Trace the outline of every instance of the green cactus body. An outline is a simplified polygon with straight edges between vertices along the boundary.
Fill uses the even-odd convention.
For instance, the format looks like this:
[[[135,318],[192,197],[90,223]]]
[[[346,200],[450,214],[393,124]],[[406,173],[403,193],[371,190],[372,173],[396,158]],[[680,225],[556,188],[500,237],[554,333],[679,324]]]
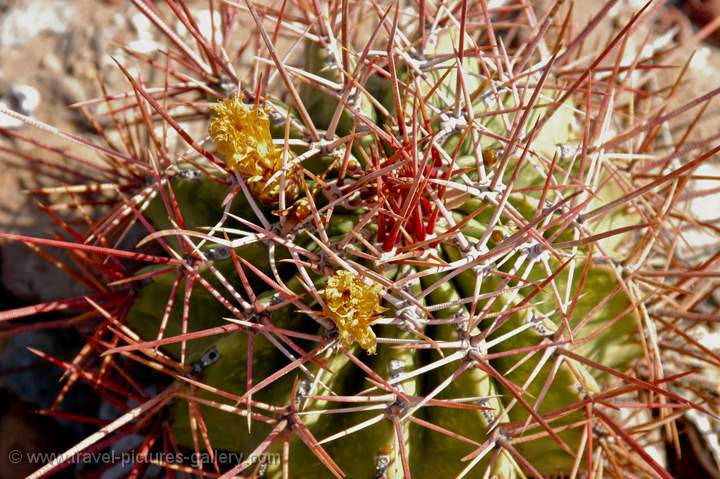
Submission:
[[[341,62],[341,53],[336,44],[323,45],[310,41],[306,41],[304,54],[305,62],[304,69],[307,73],[316,75],[339,86],[343,84],[343,76]],[[330,125],[343,91],[339,88],[329,93],[320,91],[304,82],[301,89],[301,97],[305,106],[311,114],[314,124],[319,128],[327,129]],[[374,107],[365,93],[360,90],[356,90],[345,100],[354,111],[343,109],[337,124],[337,134],[341,136],[347,135],[360,129],[367,130],[366,125],[356,119],[359,115],[364,117],[364,121],[376,123],[376,116]],[[363,136],[359,143],[368,147],[373,141],[372,136]],[[351,62],[348,75],[352,74],[355,67],[355,62]],[[329,85],[323,87],[329,89]]]
[[[433,273],[428,266],[395,266],[384,268],[347,256],[397,282],[413,274],[421,276],[405,285],[408,293],[433,313],[418,313],[425,319],[439,320],[438,324],[409,326],[401,309],[410,306],[407,299],[390,290],[395,303],[385,301],[384,323],[373,328],[380,341],[376,355],[366,355],[357,345],[347,350],[381,378],[391,381],[393,366],[407,374],[428,366],[428,371],[393,384],[408,400],[373,401],[370,397],[389,393],[368,380],[368,375],[349,359],[338,341],[330,343],[304,371],[296,367],[252,395],[252,399],[283,412],[272,413],[254,406],[252,412],[269,417],[282,414],[321,442],[328,455],[349,478],[404,477],[399,450],[403,449],[414,478],[454,477],[467,468],[467,477],[521,478],[523,468],[502,445],[505,429],[522,430],[530,415],[517,394],[560,433],[551,438],[536,422],[525,432],[539,437],[518,443],[514,448],[543,475],[568,474],[576,460],[559,443],[577,451],[582,438],[584,413],[579,410],[556,416],[552,414],[600,390],[609,378],[601,372],[557,354],[554,347],[541,347],[533,352],[503,356],[483,362],[471,354],[502,353],[545,344],[564,326],[567,304],[559,305],[555,295],[578,297],[566,321],[576,332],[578,345],[563,345],[595,362],[621,370],[641,352],[635,333],[637,319],[631,301],[611,269],[590,258],[587,246],[561,250],[562,257],[534,257],[532,246],[516,249],[497,269],[512,280],[468,266],[448,280],[448,269]],[[186,364],[195,362],[212,347],[220,357],[196,374],[204,384],[241,397],[247,392],[248,342],[253,340],[253,382],[254,386],[318,345],[307,339],[293,339],[294,352],[282,338],[284,353],[262,333],[248,329],[189,342]],[[423,257],[460,265],[472,250],[479,256],[483,246],[491,250],[518,230],[517,220],[532,221],[539,208],[538,201],[544,178],[530,162],[522,167],[518,187],[529,191],[510,195],[507,202],[521,218],[501,214],[493,228],[501,237],[486,234],[497,207],[492,202],[467,196],[448,213],[467,242],[464,247],[455,239],[424,245]],[[230,412],[200,405],[212,447],[249,453],[273,430],[269,423],[248,419],[233,407]],[[171,183],[188,228],[214,225],[222,216],[221,201],[232,189],[205,178],[177,178]],[[154,339],[176,274],[156,275],[140,289],[127,323],[144,338]],[[574,141],[571,103],[562,107],[535,138],[533,154],[550,159],[558,146]],[[190,332],[223,325],[230,313],[196,282],[190,297]],[[314,478],[334,476],[308,444],[295,433],[290,441],[290,478]],[[325,329],[292,303],[266,315],[255,314],[277,327],[327,338],[338,331]],[[330,217],[323,213],[330,247],[344,241],[373,204],[335,206]],[[305,71],[337,83],[343,81],[331,48],[307,40],[305,47]],[[322,308],[308,291],[301,273],[285,260],[292,256],[283,246],[273,251],[283,280],[309,309],[322,316]],[[337,98],[305,85],[300,94],[317,127],[327,128],[338,104]],[[318,238],[317,217],[300,220],[290,238],[295,244],[328,259],[313,237]],[[491,109],[481,101],[484,82],[477,58],[464,59],[468,91],[478,99],[473,112],[483,114]],[[271,278],[268,244],[260,241],[236,248],[235,252]],[[180,444],[193,448],[187,401],[177,400],[173,408],[173,427]],[[338,171],[337,156],[323,154],[309,159],[301,166],[331,184]],[[447,111],[454,94],[457,74],[447,75],[430,102],[435,111]],[[288,300],[255,274],[247,272],[260,304],[265,306]],[[456,31],[450,29],[432,42],[426,59],[452,54]],[[278,99],[270,105],[276,116],[270,127],[273,138],[285,137],[284,118],[298,121]],[[468,139],[454,167],[477,182],[472,142]],[[146,211],[158,230],[172,227],[158,197]],[[229,258],[214,260],[214,264],[238,292],[243,287]],[[307,179],[317,209],[333,200],[322,183]],[[242,195],[237,195],[230,212],[255,223],[257,218]],[[419,337],[419,333],[437,342],[459,344],[447,349],[403,347]],[[357,114],[344,110],[336,131],[345,136],[358,126]],[[310,273],[317,289],[322,290],[329,272],[343,268],[326,263]],[[372,82],[380,101],[392,112],[395,105],[385,80]],[[369,121],[380,121],[362,93],[356,97],[356,109]],[[180,334],[182,307],[174,307],[165,336]],[[513,392],[487,372],[487,364],[523,390]],[[420,91],[426,96],[445,70],[432,71]],[[472,331],[465,330],[472,311],[489,313]],[[547,228],[546,238],[558,233],[557,241],[572,241],[572,231]],[[550,283],[540,283],[572,256],[577,258]],[[370,221],[365,240],[376,245],[379,226]],[[454,152],[459,134],[452,132],[443,145],[448,155]],[[326,399],[361,394],[367,402],[346,403]],[[616,223],[597,226],[602,232],[634,220],[620,216]],[[500,118],[480,119],[480,126],[492,132]],[[281,478],[281,465],[270,464],[266,477]],[[174,304],[182,305],[186,279],[180,281]],[[219,289],[218,280],[204,268],[197,272]],[[432,366],[464,347],[466,352],[438,367]],[[441,217],[435,233],[442,234],[453,226]],[[335,436],[366,421],[370,425],[345,436]],[[546,112],[539,106],[526,124],[531,125]],[[220,400],[212,392],[196,390],[198,398]],[[180,344],[161,348],[178,359]],[[574,168],[569,158],[558,158],[558,168]],[[373,137],[362,145],[365,154],[371,158]],[[498,146],[489,136],[482,139],[483,149]],[[367,250],[360,241],[349,239],[352,250]],[[470,348],[469,341],[493,328],[478,344]],[[274,208],[260,204],[263,214],[272,219]],[[431,402],[414,407],[439,387]],[[301,138],[299,127],[292,126],[290,138]],[[404,440],[400,444],[393,420],[398,422]],[[301,393],[293,403],[292,390],[299,384]],[[475,305],[461,299],[482,295]],[[269,450],[281,452],[280,440]],[[292,147],[295,156],[307,148]],[[435,431],[421,425],[428,423],[438,427]],[[507,94],[506,108],[515,103]],[[410,411],[415,422],[403,417]],[[404,114],[413,114],[410,104]]]

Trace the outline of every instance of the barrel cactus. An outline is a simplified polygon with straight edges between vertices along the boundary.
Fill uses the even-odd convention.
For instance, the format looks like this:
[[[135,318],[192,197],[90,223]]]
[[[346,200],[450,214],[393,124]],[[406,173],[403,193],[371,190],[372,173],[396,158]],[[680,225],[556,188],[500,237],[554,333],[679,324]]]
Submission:
[[[131,100],[115,97],[108,104],[125,101],[146,131],[147,153],[127,140],[126,147],[90,145],[118,174],[117,204],[72,241],[19,239],[74,250],[85,266],[94,294],[61,304],[104,319],[69,371],[85,366],[99,389],[135,387],[118,369],[144,367],[154,370],[163,389],[39,472],[39,476],[62,466],[69,456],[134,421],[148,434],[144,449],[209,452],[208,461],[156,462],[166,468],[268,478],[537,477],[602,474],[603,470],[670,477],[647,448],[661,427],[672,433],[672,410],[708,411],[663,372],[664,354],[659,338],[671,323],[656,310],[671,287],[647,278],[664,269],[659,252],[677,240],[679,228],[668,219],[692,170],[713,155],[706,144],[661,143],[661,124],[672,116],[661,107],[649,107],[628,83],[642,56],[627,64],[621,55],[631,32],[650,15],[641,9],[603,50],[577,57],[584,30],[572,38],[562,1],[538,18],[525,4],[493,6],[485,2],[417,3],[287,2],[265,6],[228,2],[220,9],[222,45],[203,37],[186,10],[167,2],[198,47],[191,48],[148,2],[134,1],[171,40],[170,67],[145,59],[160,72],[171,72],[163,88],[152,89],[120,66],[132,87]],[[253,31],[254,64],[246,73],[225,48]],[[175,131],[185,147],[173,151],[157,127]],[[229,465],[218,460],[217,451],[237,451],[243,459]],[[121,247],[130,228],[143,229],[142,241]],[[181,93],[189,112],[168,106]],[[502,25],[526,20],[522,33]],[[138,128],[114,119],[120,132]]]

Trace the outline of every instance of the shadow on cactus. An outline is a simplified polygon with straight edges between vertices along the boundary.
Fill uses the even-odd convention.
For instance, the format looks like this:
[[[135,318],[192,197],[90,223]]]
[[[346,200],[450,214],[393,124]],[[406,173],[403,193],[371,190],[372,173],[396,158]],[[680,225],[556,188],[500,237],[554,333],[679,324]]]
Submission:
[[[14,237],[31,243],[69,249],[103,280],[91,295],[54,304],[53,309],[77,309],[105,319],[75,367],[93,368],[90,356],[119,368],[153,368],[170,386],[126,412],[76,449],[91,447],[114,432],[145,431],[144,451],[237,452],[242,459],[229,465],[211,453],[203,464],[186,461],[183,467],[230,476],[313,478],[320,477],[382,478],[575,476],[603,471],[671,477],[647,448],[665,427],[672,435],[676,411],[713,409],[686,397],[680,377],[664,374],[663,337],[685,317],[658,316],[653,308],[665,294],[692,294],[693,284],[659,283],[664,245],[678,241],[682,229],[665,222],[693,170],[719,149],[707,149],[709,142],[660,144],[660,124],[673,114],[645,106],[646,95],[621,99],[633,69],[648,63],[642,56],[625,65],[621,48],[633,27],[649,20],[643,9],[598,52],[579,56],[585,31],[572,38],[568,24],[572,10],[558,4],[537,20],[508,28],[527,19],[510,7],[483,9],[484,2],[401,9],[391,3],[366,10],[349,2],[275,7],[227,2],[220,8],[225,44],[205,40],[184,9],[169,3],[198,48],[170,35],[175,57],[166,60],[195,79],[182,96],[193,112],[189,120],[165,104],[176,100],[172,83],[153,93],[121,67],[132,87],[131,98],[105,97],[108,108],[125,101],[146,129],[151,153],[137,151],[127,134],[124,149],[87,144],[134,186],[133,197],[117,190],[115,205],[96,220],[73,242]],[[226,47],[251,30],[256,40],[252,68],[228,60]],[[112,378],[124,388],[136,387],[128,376],[108,372],[104,366],[90,374],[102,392]],[[176,132],[183,150],[173,150],[153,129],[158,122]],[[144,229],[145,239],[129,250],[117,246],[131,227]],[[38,471],[37,476],[65,467],[75,448]],[[169,26],[141,0],[134,2],[167,34]],[[696,271],[697,266],[677,261],[673,270]],[[10,320],[35,311],[12,311],[3,316]],[[116,123],[119,132],[130,131],[130,124]],[[630,114],[640,104],[646,116]],[[168,473],[179,466],[160,462]],[[98,167],[98,182],[109,173]]]

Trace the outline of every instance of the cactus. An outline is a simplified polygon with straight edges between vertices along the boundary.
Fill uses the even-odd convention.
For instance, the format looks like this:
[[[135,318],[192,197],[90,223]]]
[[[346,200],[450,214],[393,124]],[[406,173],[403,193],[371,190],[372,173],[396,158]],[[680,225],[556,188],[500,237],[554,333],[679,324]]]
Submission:
[[[663,372],[664,353],[657,336],[668,333],[671,321],[653,310],[670,287],[645,278],[664,270],[654,259],[679,230],[665,221],[692,170],[719,150],[696,151],[708,145],[672,144],[673,151],[651,156],[663,111],[638,122],[614,92],[627,87],[614,48],[644,16],[642,11],[578,72],[569,68],[578,44],[568,33],[566,11],[558,6],[530,28],[526,43],[504,45],[492,24],[511,17],[513,8],[484,11],[484,2],[402,9],[392,2],[378,10],[364,41],[353,43],[347,30],[357,7],[315,1],[303,15],[247,3],[244,10],[230,2],[220,10],[228,26],[244,11],[271,65],[254,85],[239,76],[222,47],[196,36],[197,52],[175,36],[172,47],[198,82],[189,91],[203,133],[193,137],[181,121],[122,66],[134,93],[133,107],[148,130],[151,155],[91,146],[133,184],[133,195],[117,194],[117,206],[91,225],[90,232],[73,242],[18,238],[31,244],[67,247],[102,278],[102,288],[85,299],[59,303],[104,318],[87,350],[80,353],[73,369],[101,353],[97,377],[131,388],[129,380],[108,371],[110,364],[153,368],[167,389],[126,413],[79,447],[89,447],[136,417],[148,433],[147,450],[235,451],[245,456],[235,464],[185,462],[189,468],[270,478],[363,477],[387,478],[571,476],[621,471],[670,477],[644,445],[661,426],[672,432],[672,410],[709,412]],[[266,21],[274,19],[278,31],[296,35],[304,50],[296,67],[285,64]],[[151,121],[161,121],[176,131],[190,150],[177,156],[155,135]],[[663,422],[646,415],[646,423],[631,430],[621,426],[623,402],[646,413],[658,408]],[[116,246],[133,223],[145,228],[145,239],[127,251]],[[144,1],[134,1],[163,31],[167,26]],[[191,33],[198,30],[176,6],[174,12]],[[36,473],[42,475],[64,465],[61,457]],[[552,24],[559,32],[551,50],[548,29]],[[280,461],[252,460],[274,454]],[[655,173],[649,182],[638,171]],[[597,80],[608,92],[594,91]]]

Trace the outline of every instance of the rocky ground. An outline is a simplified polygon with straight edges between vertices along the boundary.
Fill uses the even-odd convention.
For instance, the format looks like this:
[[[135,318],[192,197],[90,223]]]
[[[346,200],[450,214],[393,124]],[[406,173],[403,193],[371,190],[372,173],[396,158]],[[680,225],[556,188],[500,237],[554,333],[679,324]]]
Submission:
[[[111,92],[125,91],[128,87],[111,58],[133,66],[119,46],[124,45],[145,53],[156,51],[154,26],[127,0],[0,0],[0,103],[64,130],[79,132],[99,142],[79,109],[68,107],[76,102],[101,95],[97,79],[98,72]],[[81,427],[35,414],[34,410],[48,405],[57,391],[58,370],[28,352],[27,346],[37,347],[59,358],[71,358],[81,345],[76,334],[69,331],[41,331],[7,338],[0,335],[0,462],[0,479],[20,478],[38,467],[25,463],[14,465],[5,464],[10,450],[51,452],[64,450],[98,426]],[[25,155],[49,161],[62,161],[59,155],[52,155],[25,143],[2,137],[0,141],[0,231],[48,237],[53,231],[54,223],[36,207],[34,199],[26,190],[38,187],[37,175],[22,158],[9,154],[10,150],[21,151]],[[83,290],[62,272],[20,243],[3,241],[0,245],[0,310],[80,294]],[[69,409],[101,416],[106,406],[81,393],[73,395]],[[42,139],[60,150],[94,161],[85,149],[49,135],[43,135]],[[0,127],[19,135],[27,135],[32,130],[7,117],[0,115]],[[197,7],[200,18],[207,17],[206,2],[186,2]],[[123,477],[123,472],[116,469],[107,472],[104,477]],[[104,411],[108,418],[114,415],[113,411]]]
[[[89,126],[79,109],[67,106],[81,100],[94,97],[100,93],[96,76],[99,71],[112,93],[128,88],[110,57],[115,57],[132,67],[132,62],[118,46],[123,45],[148,53],[157,49],[153,27],[127,0],[0,0],[0,103],[65,130],[81,131],[92,137]],[[24,352],[26,344],[44,344],[47,350],[67,357],[77,346],[69,333],[45,332],[17,339],[0,346],[0,382],[7,386],[0,395],[0,464],[4,461],[5,451],[15,448],[45,451],[64,448],[78,429],[68,434],[67,426],[29,412],[46,401],[57,377],[57,370],[48,367]],[[1,309],[78,294],[79,288],[60,271],[19,243],[0,243],[0,305]],[[57,155],[46,155],[28,144],[0,138],[0,230],[47,237],[52,231],[53,223],[38,210],[26,190],[37,187],[36,173],[7,151],[19,149],[30,157],[40,154],[49,161],[59,161]],[[628,46],[629,55],[636,48],[654,48],[661,52],[679,41],[689,42],[708,21],[720,16],[720,2],[693,0],[661,6],[655,26],[645,31],[648,41],[639,34],[634,37],[637,44]],[[707,40],[687,47],[675,54],[676,65],[681,65],[693,54],[683,92],[677,101],[682,102],[720,86],[720,49],[713,41],[720,38],[717,34]],[[624,0],[609,15],[599,35],[609,34],[645,1]],[[703,221],[720,223],[720,209],[706,199],[691,206]],[[690,246],[692,254],[718,250],[718,238],[689,233],[694,243]],[[604,1],[576,1],[576,22],[579,28]],[[693,133],[696,139],[708,137],[720,131],[719,112],[707,120]],[[85,150],[47,135],[42,139],[64,150],[88,158]],[[29,129],[0,114],[0,126],[20,135],[26,135]],[[198,14],[199,20],[207,22],[206,1],[188,2]],[[0,468],[0,479],[20,476],[32,467],[15,469]],[[697,174],[720,175],[718,162],[704,166]],[[697,190],[718,188],[715,180],[695,184]],[[676,69],[657,81],[670,82]],[[62,431],[66,434],[39,434],[39,431]],[[99,407],[82,403],[78,407]]]
[[[112,58],[132,67],[132,60],[127,60],[121,45],[143,53],[149,53],[157,50],[154,27],[129,1],[69,0],[19,0],[0,2],[0,102],[13,108],[66,131],[79,131],[91,139],[98,140],[79,108],[69,108],[74,103],[99,96],[98,74],[102,77],[109,92],[125,91],[127,86]],[[2,286],[13,297],[24,302],[45,301],[79,292],[64,274],[37,256],[30,254],[23,245],[15,243],[2,245]],[[16,169],[20,159],[3,153],[4,174],[0,178],[0,226],[6,231],[45,235],[53,225],[46,215],[41,214],[24,191],[37,186],[35,173],[27,168],[27,163]],[[93,162],[93,157],[85,149],[45,134],[42,140]],[[0,147],[19,148],[27,155],[37,155],[37,150],[21,142],[0,140]],[[19,134],[27,134],[27,129],[8,117],[0,117],[0,127],[6,127]],[[43,160],[57,161],[56,156],[43,153]]]

